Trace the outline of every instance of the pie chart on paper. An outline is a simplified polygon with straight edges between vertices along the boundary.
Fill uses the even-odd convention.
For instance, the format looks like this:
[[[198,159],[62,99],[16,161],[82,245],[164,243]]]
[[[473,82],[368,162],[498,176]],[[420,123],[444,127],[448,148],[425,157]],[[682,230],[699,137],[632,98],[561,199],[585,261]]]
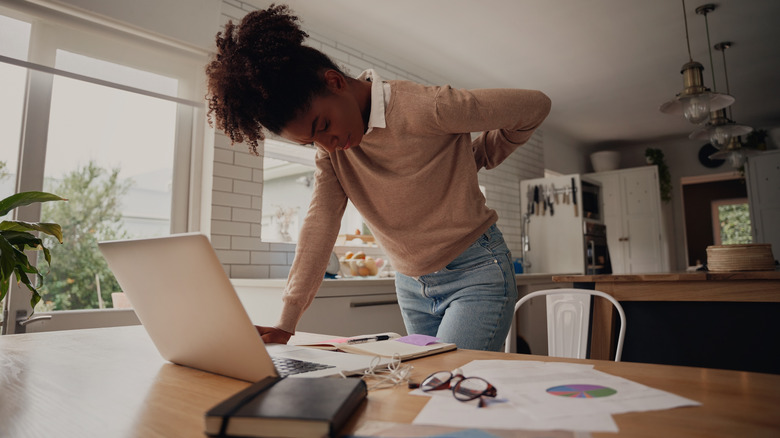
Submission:
[[[614,389],[600,385],[578,384],[569,384],[548,388],[546,391],[550,394],[563,397],[576,398],[597,398],[610,396],[618,392]]]

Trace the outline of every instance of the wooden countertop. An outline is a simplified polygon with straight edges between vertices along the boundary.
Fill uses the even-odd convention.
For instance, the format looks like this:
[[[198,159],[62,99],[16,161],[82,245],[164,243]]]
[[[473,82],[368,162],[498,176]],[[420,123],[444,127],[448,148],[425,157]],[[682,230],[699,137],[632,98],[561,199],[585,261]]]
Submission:
[[[644,274],[612,274],[590,275],[555,275],[551,278],[556,282],[594,282],[598,283],[637,282],[668,282],[691,281],[713,281],[736,280],[780,280],[780,271],[751,271],[729,272],[710,272],[701,271],[697,272],[679,272]]]

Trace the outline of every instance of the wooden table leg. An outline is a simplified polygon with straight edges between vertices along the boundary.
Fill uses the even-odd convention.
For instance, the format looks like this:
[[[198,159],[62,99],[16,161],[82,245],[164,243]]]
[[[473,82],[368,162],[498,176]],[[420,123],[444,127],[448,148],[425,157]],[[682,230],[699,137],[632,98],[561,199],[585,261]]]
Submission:
[[[614,359],[614,352],[615,346],[613,341],[615,312],[613,304],[604,298],[594,296],[591,326],[591,344],[590,359],[609,360]],[[596,289],[607,292],[600,288],[598,283]]]

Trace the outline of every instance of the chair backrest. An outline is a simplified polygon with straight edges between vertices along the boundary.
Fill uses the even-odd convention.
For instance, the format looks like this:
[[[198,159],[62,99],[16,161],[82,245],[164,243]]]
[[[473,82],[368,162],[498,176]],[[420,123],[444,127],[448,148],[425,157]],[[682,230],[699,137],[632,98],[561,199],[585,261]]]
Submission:
[[[597,296],[608,300],[615,306],[620,318],[620,329],[616,348],[615,361],[620,361],[623,347],[626,325],[625,314],[621,305],[610,295],[600,291],[584,289],[563,288],[537,291],[524,296],[515,304],[515,315],[521,306],[533,298],[546,295],[547,302],[548,352],[549,356],[575,358],[585,358],[587,349],[587,337],[590,320],[590,296]],[[512,352],[516,339],[516,329],[514,318],[512,326],[506,340],[505,347],[505,352]]]

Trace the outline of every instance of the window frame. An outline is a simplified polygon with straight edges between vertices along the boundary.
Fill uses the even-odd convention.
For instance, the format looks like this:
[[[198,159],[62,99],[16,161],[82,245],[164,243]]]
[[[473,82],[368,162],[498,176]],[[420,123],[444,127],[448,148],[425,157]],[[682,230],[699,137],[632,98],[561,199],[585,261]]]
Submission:
[[[17,63],[28,69],[24,104],[24,111],[19,149],[20,159],[16,171],[15,192],[42,190],[43,184],[53,79],[55,74],[70,75],[55,68],[56,50],[62,50],[175,78],[179,86],[176,96],[164,96],[96,78],[78,78],[103,85],[177,101],[171,221],[171,233],[194,231],[209,232],[211,176],[213,152],[208,152],[213,145],[214,130],[206,124],[204,99],[205,89],[205,65],[209,56],[206,51],[183,46],[155,35],[147,35],[136,29],[129,31],[117,23],[107,25],[96,18],[92,20],[36,5],[22,4],[14,7],[0,6],[0,14],[32,24],[28,58]],[[29,291],[26,287],[13,284],[5,301],[2,334],[139,324],[132,309],[76,310],[36,313],[40,321],[23,327],[12,322],[29,315]],[[38,222],[41,212],[40,203],[16,209],[14,219]],[[31,260],[38,254],[30,254]]]

